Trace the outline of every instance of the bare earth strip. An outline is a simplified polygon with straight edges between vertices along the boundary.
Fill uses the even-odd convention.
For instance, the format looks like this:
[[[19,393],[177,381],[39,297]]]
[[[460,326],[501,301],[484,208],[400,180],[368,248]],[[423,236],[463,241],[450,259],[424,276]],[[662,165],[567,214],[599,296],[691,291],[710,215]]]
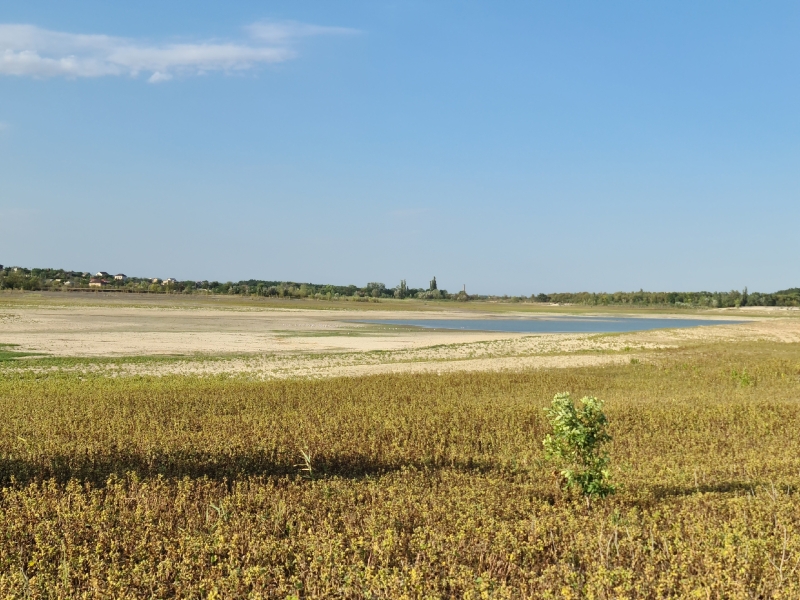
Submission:
[[[318,310],[254,307],[191,305],[136,306],[107,304],[50,306],[0,303],[0,344],[16,344],[15,350],[44,353],[57,357],[83,357],[79,365],[46,368],[105,372],[113,375],[166,374],[216,375],[225,373],[267,378],[351,376],[393,372],[432,372],[505,370],[603,365],[629,361],[632,355],[644,357],[649,350],[717,341],[747,341],[766,340],[787,343],[800,343],[800,319],[787,316],[785,312],[764,319],[766,313],[709,311],[703,318],[755,318],[747,323],[620,334],[531,334],[414,329],[357,323],[362,320],[445,318],[497,318],[496,313],[449,309],[432,311],[395,310]],[[553,317],[558,313],[506,312],[503,317]],[[25,369],[24,361],[0,363],[3,371]],[[131,357],[175,357],[167,360],[124,360]],[[671,314],[657,316],[687,318],[687,314]],[[116,359],[92,362],[99,357]]]
[[[234,363],[223,366],[218,363],[195,364],[169,369],[163,369],[165,373],[201,374],[220,373],[244,373],[266,379],[279,378],[304,377],[310,378],[372,375],[386,373],[442,373],[460,371],[516,371],[537,368],[562,368],[624,363],[630,360],[630,356],[620,355],[558,355],[554,356],[527,356],[496,358],[407,362],[389,362],[373,364],[330,365],[297,361],[284,363],[280,369],[266,362],[260,367],[253,363]],[[151,368],[146,370],[152,374],[158,373]]]
[[[258,311],[198,309],[192,310],[157,308],[86,308],[64,307],[55,309],[32,308],[0,313],[0,343],[19,344],[21,350],[49,353],[58,356],[109,356],[203,354],[219,355],[245,353],[356,351],[393,350],[459,342],[506,339],[520,334],[448,331],[414,331],[407,328],[376,327],[354,321],[397,318],[394,312],[328,311],[275,309]],[[420,316],[411,313],[403,317],[414,318]]]

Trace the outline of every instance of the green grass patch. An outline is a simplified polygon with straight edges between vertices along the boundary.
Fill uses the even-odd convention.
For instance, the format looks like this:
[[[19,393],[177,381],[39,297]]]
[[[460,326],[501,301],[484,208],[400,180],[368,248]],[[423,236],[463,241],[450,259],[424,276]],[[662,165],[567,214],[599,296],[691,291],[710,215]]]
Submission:
[[[0,362],[13,361],[25,357],[42,356],[42,353],[24,352],[17,351],[12,349],[19,347],[19,344],[8,344],[4,343],[0,345]]]

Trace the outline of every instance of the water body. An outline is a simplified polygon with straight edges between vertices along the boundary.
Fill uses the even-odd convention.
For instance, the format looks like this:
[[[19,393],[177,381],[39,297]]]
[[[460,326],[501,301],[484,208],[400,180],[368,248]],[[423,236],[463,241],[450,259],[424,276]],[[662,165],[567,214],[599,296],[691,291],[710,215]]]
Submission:
[[[737,324],[746,321],[727,320],[630,317],[555,317],[553,318],[506,319],[416,319],[359,321],[363,323],[409,326],[431,329],[535,333],[606,333],[627,332],[674,328],[689,328],[703,326]]]

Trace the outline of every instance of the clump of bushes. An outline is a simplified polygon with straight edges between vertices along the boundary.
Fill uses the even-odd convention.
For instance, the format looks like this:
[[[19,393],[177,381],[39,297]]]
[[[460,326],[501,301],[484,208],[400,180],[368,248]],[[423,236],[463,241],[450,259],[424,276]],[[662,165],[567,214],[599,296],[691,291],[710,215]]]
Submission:
[[[603,402],[595,397],[585,397],[580,400],[580,407],[576,407],[569,393],[560,393],[555,395],[551,405],[546,411],[552,428],[552,433],[546,436],[543,443],[548,458],[558,461],[562,466],[560,473],[566,487],[579,489],[589,502],[590,497],[604,497],[615,492],[615,487],[610,483],[609,458],[603,447],[611,438],[607,431],[607,418],[603,411]]]

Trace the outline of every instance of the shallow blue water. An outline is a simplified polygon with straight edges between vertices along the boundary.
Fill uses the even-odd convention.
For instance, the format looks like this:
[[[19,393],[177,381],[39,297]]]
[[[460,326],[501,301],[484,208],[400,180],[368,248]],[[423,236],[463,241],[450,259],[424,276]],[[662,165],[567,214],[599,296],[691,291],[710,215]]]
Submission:
[[[359,321],[364,323],[412,326],[430,329],[513,332],[532,333],[606,333],[639,331],[672,328],[688,328],[702,326],[732,324],[742,323],[744,321],[727,320],[621,317],[561,317],[555,318],[508,319],[420,319]]]

